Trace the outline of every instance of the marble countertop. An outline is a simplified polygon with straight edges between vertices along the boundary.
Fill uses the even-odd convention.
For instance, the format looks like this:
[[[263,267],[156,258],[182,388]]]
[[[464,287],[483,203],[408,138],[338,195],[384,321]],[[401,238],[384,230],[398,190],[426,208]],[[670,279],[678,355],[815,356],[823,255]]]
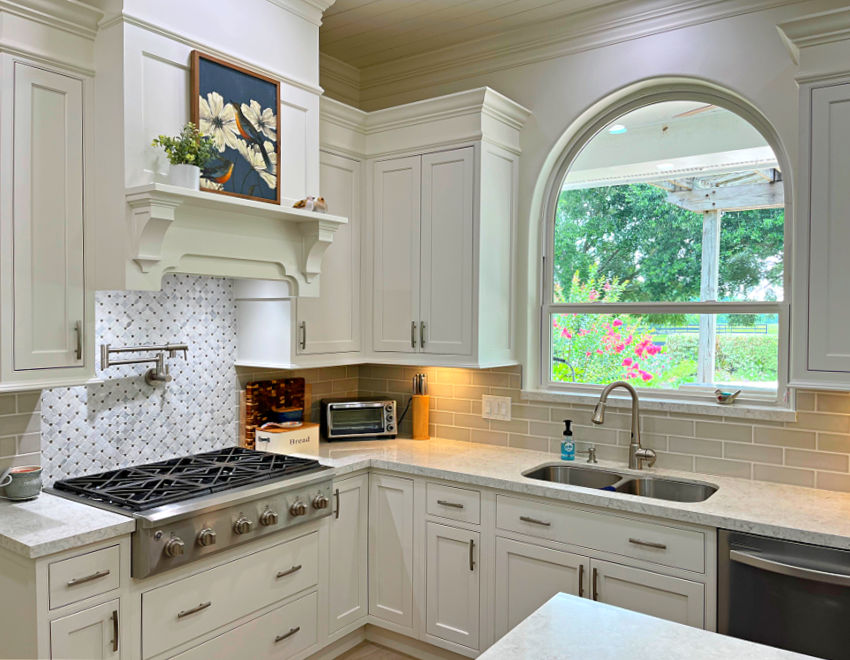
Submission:
[[[558,593],[509,632],[480,656],[480,660],[524,660],[528,658],[539,660],[620,660],[625,657],[631,660],[715,660],[726,660],[730,658],[758,658],[766,660],[790,660],[810,657],[660,619],[580,597]]]
[[[658,475],[704,482],[718,486],[719,490],[704,502],[680,503],[523,478],[522,473],[545,463],[560,463],[559,456],[544,452],[433,438],[427,441],[397,440],[320,443],[320,461],[334,467],[339,477],[366,467],[461,482],[471,485],[498,489],[672,520],[729,529],[850,550],[850,494],[779,484],[653,468],[633,472],[620,463],[600,460],[596,467],[616,470],[622,474]],[[577,460],[574,464],[586,467],[585,461]]]
[[[37,499],[20,502],[0,501],[0,547],[32,559],[69,549],[131,533],[135,528],[135,519],[42,492]]]

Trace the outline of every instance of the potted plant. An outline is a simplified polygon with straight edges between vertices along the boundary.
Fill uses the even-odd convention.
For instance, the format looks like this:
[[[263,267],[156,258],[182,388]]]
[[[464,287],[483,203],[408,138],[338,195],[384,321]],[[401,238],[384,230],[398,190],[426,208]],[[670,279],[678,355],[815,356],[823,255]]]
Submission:
[[[217,152],[211,138],[201,134],[197,128],[192,122],[187,122],[180,133],[175,137],[160,135],[152,141],[152,145],[161,147],[169,159],[170,167],[167,180],[169,184],[199,190],[200,170],[208,161],[215,157]]]

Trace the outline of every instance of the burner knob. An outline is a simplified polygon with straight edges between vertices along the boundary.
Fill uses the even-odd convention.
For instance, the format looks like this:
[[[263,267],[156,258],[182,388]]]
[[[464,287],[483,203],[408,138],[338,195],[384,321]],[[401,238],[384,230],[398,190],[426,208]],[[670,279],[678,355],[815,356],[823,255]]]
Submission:
[[[320,494],[315,497],[312,502],[313,508],[319,510],[327,508],[329,505],[329,501],[328,497]]]
[[[185,544],[179,537],[173,537],[167,541],[164,547],[164,554],[168,557],[172,558],[180,556],[184,554]]]
[[[199,546],[206,547],[216,544],[216,532],[209,528],[203,528],[199,533],[197,537],[197,542]]]
[[[278,524],[279,517],[278,513],[271,510],[265,510],[261,515],[259,519],[260,524],[264,526],[269,526]]]
[[[251,530],[253,526],[253,522],[244,517],[240,517],[240,518],[236,520],[233,526],[233,529],[236,534],[245,534]]]
[[[290,515],[294,517],[304,515],[307,513],[307,506],[302,501],[298,500],[292,504],[289,509]]]

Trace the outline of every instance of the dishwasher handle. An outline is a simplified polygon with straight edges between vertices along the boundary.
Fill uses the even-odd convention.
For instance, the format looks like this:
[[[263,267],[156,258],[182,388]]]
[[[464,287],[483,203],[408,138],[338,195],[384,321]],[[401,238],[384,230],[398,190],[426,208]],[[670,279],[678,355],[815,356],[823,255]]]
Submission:
[[[749,553],[736,550],[730,550],[729,555],[730,561],[745,564],[766,571],[793,577],[841,586],[850,587],[850,574],[835,573],[802,567],[766,558],[756,553]]]

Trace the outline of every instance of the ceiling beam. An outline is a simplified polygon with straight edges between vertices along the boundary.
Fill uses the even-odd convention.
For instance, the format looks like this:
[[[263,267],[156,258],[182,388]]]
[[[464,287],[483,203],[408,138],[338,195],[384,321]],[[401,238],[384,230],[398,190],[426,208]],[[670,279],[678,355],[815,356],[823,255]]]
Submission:
[[[784,188],[781,181],[742,185],[717,187],[674,192],[668,192],[667,201],[680,207],[694,212],[715,211],[737,211],[757,209],[784,207]]]

